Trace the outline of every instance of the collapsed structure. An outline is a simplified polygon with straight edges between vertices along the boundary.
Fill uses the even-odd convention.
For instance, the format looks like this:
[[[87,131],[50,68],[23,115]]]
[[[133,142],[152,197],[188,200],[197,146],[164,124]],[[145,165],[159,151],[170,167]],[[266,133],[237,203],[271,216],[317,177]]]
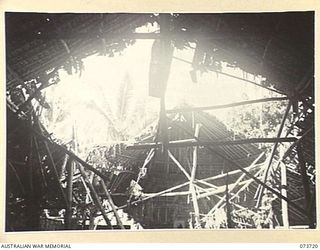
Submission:
[[[6,13],[7,82],[7,145],[6,208],[6,231],[74,229],[207,228],[281,228],[297,227],[316,228],[314,126],[314,111],[313,12],[258,14],[178,14],[171,15],[121,14],[54,14]],[[63,144],[40,123],[39,118],[42,108],[51,108],[40,91],[59,81],[58,69],[63,68],[70,73],[83,68],[81,59],[93,54],[109,55],[131,45],[135,39],[155,39],[150,68],[150,95],[161,99],[161,110],[158,124],[152,127],[148,133],[140,135],[133,146],[119,143],[94,148],[86,159],[79,157],[76,128],[73,133],[73,139],[67,144]],[[197,82],[194,71],[209,70],[226,75],[218,65],[224,61],[249,73],[265,75],[267,80],[261,87],[278,93],[282,96],[209,107],[184,107],[169,111],[165,109],[165,86],[170,70],[173,49],[186,47],[191,41],[197,44],[194,57],[192,79]],[[251,138],[236,134],[217,119],[203,111],[287,99],[287,107],[274,138]],[[160,33],[134,33],[135,28],[147,23],[157,22],[160,26]],[[293,114],[290,125],[285,127],[291,109]],[[282,151],[281,143],[291,143]],[[271,151],[261,145],[271,144]],[[258,84],[242,78],[250,84]]]

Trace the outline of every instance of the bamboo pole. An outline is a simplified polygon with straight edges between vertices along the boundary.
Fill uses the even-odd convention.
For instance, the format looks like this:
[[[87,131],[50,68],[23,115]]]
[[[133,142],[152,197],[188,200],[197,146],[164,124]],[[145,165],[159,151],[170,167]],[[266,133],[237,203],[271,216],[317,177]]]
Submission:
[[[249,177],[251,178],[257,183],[263,186],[264,186],[264,188],[268,190],[280,198],[285,200],[294,207],[300,212],[303,214],[307,214],[307,211],[294,203],[289,199],[288,198],[281,195],[281,193],[272,188],[267,185],[262,181],[258,178],[252,174],[244,168],[239,165],[238,163],[231,160],[227,158],[223,155],[217,152],[211,147],[208,146],[207,148],[211,153],[219,155],[223,158],[227,160],[231,163],[233,163],[235,167],[236,167],[244,173]],[[198,140],[199,142],[199,139]]]
[[[97,206],[101,213],[106,223],[110,228],[111,229],[113,229],[110,221],[107,216],[107,214],[102,205],[99,199],[99,197],[94,187],[90,181],[88,179],[87,175],[84,170],[83,168],[84,167],[80,165],[79,168],[81,174],[84,180],[87,184],[89,188],[92,198],[96,206]]]
[[[238,102],[220,105],[207,106],[203,107],[196,107],[184,108],[167,110],[166,112],[169,113],[190,112],[199,111],[209,110],[213,110],[229,108],[233,107],[246,105],[260,103],[266,102],[277,101],[288,100],[288,98],[286,97],[272,97],[270,98],[265,98],[253,100]]]
[[[244,172],[237,180],[233,185],[232,187],[229,187],[229,192],[232,192],[234,188],[236,188],[246,175]],[[217,204],[209,211],[208,215],[209,215],[213,214],[216,209],[223,203],[226,198],[226,194],[225,196],[223,196]],[[250,165],[248,168],[248,170],[249,172],[264,155],[266,153],[262,152]],[[226,177],[228,177],[228,173],[227,172]]]
[[[315,227],[314,223],[315,219],[312,212],[311,201],[311,192],[309,183],[309,179],[307,175],[307,171],[306,164],[304,157],[304,154],[302,146],[301,147],[302,136],[296,146],[299,164],[299,168],[301,176],[304,191],[306,202],[305,207],[307,212],[307,216],[309,220],[309,225],[310,229]],[[299,115],[298,104],[296,101],[293,106],[294,113],[295,113],[297,117]],[[306,135],[310,130],[311,132],[313,127],[303,134]]]
[[[244,184],[235,194],[234,193],[230,199],[230,201],[231,201],[237,197],[238,197],[240,193],[248,187],[254,180],[252,178],[249,183],[248,181],[246,184]],[[263,171],[262,167],[254,176],[258,178],[262,171]],[[224,207],[224,205],[223,203],[221,207]]]
[[[288,157],[293,148],[297,146],[313,129],[313,126],[307,130],[298,140],[291,144],[289,148],[286,151],[283,157],[283,161],[286,157]]]
[[[30,149],[28,157],[28,168],[29,186],[30,189],[29,192],[30,197],[32,197],[34,196],[34,187],[33,174],[34,176],[33,170],[34,172],[33,165],[33,138],[31,134],[30,139]],[[34,198],[30,198],[32,199]]]
[[[304,192],[305,196],[306,203],[305,206],[307,211],[307,215],[309,220],[309,226],[310,228],[314,228],[313,222],[314,220],[311,210],[311,194],[309,182],[309,177],[308,179],[307,172],[306,163],[304,158],[303,151],[300,143],[297,146],[297,151],[299,162],[299,168],[303,185]]]
[[[228,172],[227,170],[226,183],[226,189],[225,196],[226,204],[225,202],[226,206],[227,222],[227,228],[232,228],[233,226],[233,224],[231,216],[231,210],[229,196],[229,179]]]
[[[24,195],[28,192],[26,192],[21,180],[21,179],[18,174],[15,168],[11,162],[9,161],[11,160],[7,160],[7,163],[9,167],[10,167],[14,174],[16,178],[21,190],[23,195]]]
[[[71,229],[72,225],[71,226],[72,221],[72,217],[73,189],[73,183],[74,171],[76,167],[76,163],[75,162],[71,160],[67,160],[66,164],[67,176],[67,200],[66,219],[65,217],[66,222],[65,225],[67,229]],[[77,136],[76,125],[75,122],[72,128],[72,149],[76,155],[78,153],[77,140]],[[69,159],[68,155],[64,155]]]
[[[235,140],[225,141],[227,140],[207,141],[201,141],[201,142],[194,139],[181,140],[177,141],[172,141],[167,144],[168,148],[183,147],[206,146],[210,147],[229,146],[246,144],[263,143],[269,143],[290,142],[294,142],[298,139],[294,137],[285,137],[283,138],[254,138]],[[160,148],[162,145],[162,143],[145,143],[143,144],[136,144],[127,146],[128,151],[129,150],[136,150],[143,149]]]
[[[120,218],[117,212],[117,210],[114,204],[111,196],[107,188],[107,187],[102,179],[100,177],[100,184],[101,184],[106,195],[110,205],[113,211],[117,221],[117,223],[120,227],[121,229],[125,229],[125,227],[124,227]]]
[[[187,178],[189,181],[191,178],[190,176],[187,172],[179,162],[168,149],[168,154],[169,156],[178,167],[183,173]]]
[[[210,196],[225,192],[226,191],[226,187],[224,186],[219,186],[218,188],[211,191],[209,191],[205,193],[201,194],[197,197],[198,199],[205,198],[209,196]],[[233,183],[228,185],[229,186],[229,190],[233,189],[238,186],[241,186],[248,183],[248,182],[253,181],[249,179],[247,180],[241,181],[237,183]]]
[[[83,160],[72,152],[67,149],[64,147],[54,142],[45,136],[40,132],[36,130],[33,128],[31,128],[35,135],[44,140],[44,142],[49,143],[53,146],[57,148],[63,152],[67,154],[73,159],[80,163],[83,167],[91,171],[103,179],[107,179],[107,177],[102,173]]]
[[[280,164],[281,170],[281,194],[285,197],[287,197],[287,179],[286,166],[285,164],[281,162]],[[289,229],[289,225],[288,210],[288,204],[285,200],[281,200],[282,216],[283,225],[284,229]]]
[[[65,220],[65,225],[66,229],[73,229],[71,228],[72,218],[72,210],[73,194],[72,192],[73,188],[73,175],[74,171],[73,170],[74,166],[74,162],[69,160],[67,163],[66,167],[67,173],[67,204]]]
[[[196,145],[193,149],[193,158],[191,174],[189,186],[189,190],[191,193],[194,211],[195,217],[195,228],[197,229],[201,228],[199,211],[199,207],[197,199],[197,195],[195,191],[194,182],[196,174],[197,164],[198,148]],[[200,128],[200,124],[198,122],[195,126],[195,137],[199,137]]]
[[[200,183],[215,189],[217,189],[217,186],[205,181],[201,180],[195,180],[194,183]]]
[[[67,206],[68,202],[68,201],[65,193],[61,185],[57,169],[54,162],[53,157],[51,153],[47,142],[45,140],[44,142],[45,148],[47,152],[49,161],[49,166],[54,175],[54,177],[56,181],[61,193],[66,204]]]
[[[195,183],[202,181],[211,181],[223,178],[228,174],[224,173],[223,174],[219,174],[215,176],[205,178],[200,180],[196,180]],[[257,168],[261,167],[261,164],[257,164],[251,167],[249,166],[245,168],[244,169],[248,171],[251,170],[253,170]],[[239,174],[243,172],[240,170],[234,170],[229,172],[229,176]]]
[[[87,185],[83,177],[82,176],[81,174],[81,178],[80,178],[83,185],[86,191],[86,203],[94,202],[93,201],[93,199],[90,193],[90,190]]]
[[[226,156],[216,151],[213,147],[207,146],[206,147],[207,149],[211,154],[218,155],[229,162],[233,164],[234,164],[234,166],[244,173],[246,173],[247,176],[251,178],[257,183],[263,185],[266,189],[270,191],[281,199],[283,199],[285,200],[303,214],[307,215],[307,211],[294,203],[286,197],[282,196],[281,193],[275,190],[267,185],[259,179],[253,175],[244,168],[242,167],[236,162],[227,158]],[[189,133],[186,129],[176,124],[177,127]],[[197,138],[197,141],[200,142],[202,141]]]
[[[36,138],[33,136],[34,143],[37,156],[37,159],[39,163],[40,170],[44,185],[46,187],[48,186],[47,183],[44,171],[42,165],[41,157],[39,151],[39,146]]]
[[[173,191],[188,185],[189,183],[190,182],[186,182],[184,183],[183,183],[173,187],[167,189],[159,192],[147,195],[149,194],[143,194],[143,198],[142,199],[131,202],[130,205],[134,205],[139,203],[153,198],[158,197],[169,192]],[[117,208],[118,210],[121,209],[125,208],[129,206],[128,204],[121,206]],[[110,211],[107,213],[111,212],[113,211]]]

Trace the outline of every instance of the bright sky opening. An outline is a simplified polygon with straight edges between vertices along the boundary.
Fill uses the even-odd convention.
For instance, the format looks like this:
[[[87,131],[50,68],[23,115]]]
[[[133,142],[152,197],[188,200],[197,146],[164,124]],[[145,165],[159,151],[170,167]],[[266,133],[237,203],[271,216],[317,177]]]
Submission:
[[[51,110],[54,122],[46,122],[47,129],[61,140],[67,142],[71,140],[73,125],[77,126],[79,144],[88,147],[95,145],[104,145],[123,138],[110,137],[110,127],[114,126],[130,136],[124,140],[131,140],[156,119],[159,113],[160,99],[148,96],[149,70],[152,44],[154,40],[137,40],[135,44],[125,49],[113,57],[93,55],[83,60],[85,69],[80,77],[76,75],[69,75],[64,71],[60,70],[61,83],[46,89],[46,99],[53,104]],[[246,82],[214,72],[197,73],[198,83],[192,82],[190,75],[192,68],[191,64],[173,58],[166,93],[166,109],[172,109],[183,102],[196,107],[229,103],[247,100],[252,100],[270,96],[270,91]],[[244,77],[259,84],[262,80],[262,76],[255,76],[248,74],[237,68],[229,68],[224,63],[222,71],[239,77]],[[194,49],[190,48],[182,50],[175,50],[173,56],[192,63]],[[119,115],[119,107],[124,104],[120,97],[121,87],[125,81],[131,81],[126,93],[126,114]],[[226,120],[228,109],[210,111],[222,121]],[[57,117],[61,111],[69,115],[62,118]]]

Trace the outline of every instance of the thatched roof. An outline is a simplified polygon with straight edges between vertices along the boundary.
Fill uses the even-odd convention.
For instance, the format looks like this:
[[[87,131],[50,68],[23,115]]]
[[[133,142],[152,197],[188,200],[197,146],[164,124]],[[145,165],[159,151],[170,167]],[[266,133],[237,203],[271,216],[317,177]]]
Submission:
[[[188,42],[197,41],[207,52],[212,51],[216,61],[222,60],[239,67],[245,71],[253,74],[266,76],[268,82],[275,84],[277,89],[289,93],[302,82],[307,81],[313,76],[314,60],[314,21],[313,12],[290,12],[286,13],[264,13],[196,14],[181,14],[170,17],[171,29],[176,47],[183,48]],[[11,69],[15,72],[24,80],[28,80],[47,70],[60,66],[72,55],[79,59],[97,52],[109,54],[113,52],[109,47],[113,44],[114,50],[122,49],[134,39],[133,33],[136,27],[158,20],[156,16],[145,14],[62,14],[40,13],[6,13],[6,34],[7,62]]]
[[[168,16],[171,37],[176,48],[188,47],[190,42],[196,42],[198,49],[210,56],[210,63],[202,62],[195,60],[192,66],[197,67],[201,64],[207,69],[219,70],[218,66],[221,61],[225,61],[232,67],[238,67],[249,73],[266,77],[265,85],[272,85],[279,91],[300,102],[304,115],[311,115],[311,123],[299,122],[305,132],[313,123],[313,113],[306,113],[309,108],[313,111],[314,95],[314,12],[287,12],[285,13],[238,13],[194,14],[177,14]],[[124,49],[136,40],[135,28],[149,23],[159,22],[159,16],[150,14],[133,14],[115,13],[111,14],[31,13],[13,13],[7,12],[6,18],[7,95],[19,105],[22,101],[16,86],[24,87],[24,82],[36,79],[37,84],[42,83],[43,87],[47,86],[50,78],[55,78],[55,82],[59,81],[56,75],[57,69],[63,68],[69,72],[80,71],[83,67],[81,59],[96,53],[111,56],[115,53]],[[156,33],[149,36],[138,36],[142,38],[157,38]],[[315,133],[309,133],[308,140],[313,144],[312,138]]]
[[[193,66],[220,71],[218,66],[221,61],[227,62],[230,67],[238,67],[249,73],[266,77],[265,86],[274,85],[275,89],[289,96],[295,103],[299,103],[301,114],[300,120],[294,122],[301,135],[310,130],[302,141],[303,152],[305,160],[308,165],[315,166],[314,135],[314,12],[288,12],[281,13],[177,14],[168,16],[173,42],[176,48],[183,48],[189,46],[191,42],[195,42],[200,50],[211,58],[209,63],[195,60]],[[149,22],[159,21],[159,16],[150,14],[87,14],[17,13],[7,12],[5,17],[6,27],[6,70],[8,106],[21,105],[25,100],[20,90],[24,88],[32,95],[35,88],[49,86],[51,78],[58,79],[57,70],[63,68],[70,73],[81,70],[83,65],[81,60],[89,55],[98,54],[111,56],[115,53],[124,49],[132,44],[136,38],[135,29]],[[13,135],[15,144],[11,149],[18,150],[22,164],[28,153],[28,147],[27,142],[18,137],[17,130],[25,136],[30,132],[24,122],[19,121],[10,110],[8,117],[8,133]],[[236,161],[243,161],[242,165],[247,165],[252,159],[247,160],[248,150],[252,156],[259,152],[249,144],[247,148],[223,149],[221,153]],[[230,137],[229,133],[219,128],[216,133],[221,132],[225,134],[211,138]],[[20,123],[27,129],[22,132],[18,127]],[[296,154],[294,149],[290,158],[295,160]],[[207,126],[212,130],[216,125]],[[158,35],[151,34],[154,39]],[[36,99],[42,99],[36,95]]]

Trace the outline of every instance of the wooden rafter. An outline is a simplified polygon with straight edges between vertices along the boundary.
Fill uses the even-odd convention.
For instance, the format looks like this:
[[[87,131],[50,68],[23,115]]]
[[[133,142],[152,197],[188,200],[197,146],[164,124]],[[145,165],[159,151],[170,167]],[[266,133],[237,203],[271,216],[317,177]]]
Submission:
[[[201,107],[196,107],[184,108],[167,110],[166,112],[169,113],[188,112],[200,111],[211,110],[222,109],[234,107],[238,106],[242,106],[252,104],[264,102],[278,101],[287,100],[289,99],[286,97],[272,97],[270,98],[265,98],[247,101],[238,102],[226,104],[209,106]]]
[[[286,137],[282,138],[253,138],[236,140],[232,140],[226,141],[228,140],[206,141],[198,141],[195,139],[180,140],[176,141],[172,141],[167,144],[168,148],[187,147],[191,147],[198,146],[202,147],[205,146],[212,147],[229,146],[246,144],[261,143],[269,143],[290,142],[294,142],[298,139],[294,137]],[[146,143],[142,144],[136,144],[128,146],[127,147],[128,151],[129,150],[148,149],[153,148],[158,148],[162,146],[162,143]]]

